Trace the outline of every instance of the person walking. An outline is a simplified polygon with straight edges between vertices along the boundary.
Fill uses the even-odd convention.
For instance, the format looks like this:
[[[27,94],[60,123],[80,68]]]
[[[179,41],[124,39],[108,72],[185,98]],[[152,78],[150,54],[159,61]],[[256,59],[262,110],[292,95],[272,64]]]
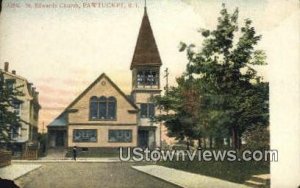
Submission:
[[[77,147],[75,145],[73,148],[73,158],[76,162],[77,154]]]

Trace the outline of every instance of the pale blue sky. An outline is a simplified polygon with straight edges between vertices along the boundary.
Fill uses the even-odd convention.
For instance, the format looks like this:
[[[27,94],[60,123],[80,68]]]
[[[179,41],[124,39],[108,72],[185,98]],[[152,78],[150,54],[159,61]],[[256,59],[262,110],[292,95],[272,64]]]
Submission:
[[[63,8],[51,9],[27,9],[23,6],[17,9],[5,8],[7,0],[3,0],[4,8],[1,16],[0,29],[0,67],[6,61],[10,62],[11,69],[16,69],[17,73],[27,78],[35,84],[40,92],[40,100],[43,107],[40,120],[48,123],[53,118],[100,74],[104,72],[116,82],[125,93],[129,93],[131,89],[131,74],[129,69],[143,13],[144,0],[126,0],[122,1],[112,0],[106,0],[100,2],[120,2],[137,4],[138,8],[129,8],[67,9]],[[178,52],[178,45],[181,40],[188,43],[193,42],[200,45],[202,39],[197,31],[199,27],[212,29],[215,25],[223,1],[231,12],[237,6],[240,10],[240,21],[246,18],[252,19],[258,33],[264,36],[258,48],[266,50],[269,64],[293,56],[293,50],[282,55],[278,47],[285,45],[287,36],[288,45],[292,46],[297,44],[295,39],[291,38],[298,31],[293,22],[297,21],[297,4],[292,1],[244,0],[212,0],[208,1],[202,0],[148,0],[148,13],[163,63],[162,72],[167,66],[170,71],[170,83],[174,84],[175,77],[180,75],[184,70],[187,62],[184,53]],[[83,1],[59,0],[52,1],[10,0],[10,2],[49,2],[59,5],[64,2],[68,4],[78,2],[81,6]],[[268,80],[268,67],[260,69],[260,73]],[[166,84],[163,79],[162,84]]]

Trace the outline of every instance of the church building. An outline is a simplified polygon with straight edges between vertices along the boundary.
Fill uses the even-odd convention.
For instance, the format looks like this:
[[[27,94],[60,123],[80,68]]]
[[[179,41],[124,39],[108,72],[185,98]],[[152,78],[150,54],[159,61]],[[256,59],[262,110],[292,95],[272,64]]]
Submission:
[[[147,10],[145,6],[144,14],[140,28],[135,49],[130,67],[132,74],[132,90],[130,95],[126,95],[104,72],[89,86],[55,119],[47,126],[48,132],[49,147],[71,147],[75,146],[79,147],[94,148],[143,147],[153,148],[161,146],[161,132],[162,128],[160,123],[156,123],[150,120],[159,112],[155,107],[151,100],[153,96],[161,94],[160,83],[160,70],[162,63],[153,33],[147,13]]]

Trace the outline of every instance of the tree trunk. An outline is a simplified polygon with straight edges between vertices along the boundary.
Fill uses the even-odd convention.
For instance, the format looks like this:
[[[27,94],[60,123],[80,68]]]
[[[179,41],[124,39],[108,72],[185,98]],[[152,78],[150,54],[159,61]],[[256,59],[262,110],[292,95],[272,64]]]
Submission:
[[[232,148],[235,149],[236,149],[236,136],[234,126],[231,130],[232,134]]]
[[[203,143],[205,150],[207,146],[206,145],[206,137],[204,137],[203,139]]]
[[[215,141],[215,147],[218,148],[223,148],[223,141],[224,143],[223,138],[216,138]]]
[[[198,139],[198,148],[202,148],[202,138],[200,136]]]
[[[240,150],[241,146],[241,136],[240,138],[239,134],[237,134],[237,149]]]
[[[226,147],[229,148],[231,147],[231,141],[230,137],[227,137],[226,140],[227,140],[227,144]]]
[[[239,139],[240,139],[238,135],[236,127],[233,127],[232,130],[232,145],[233,149],[239,149],[240,148],[239,145]]]
[[[209,145],[210,149],[213,147],[213,142],[212,144],[213,140],[212,136],[209,137],[209,141],[210,147]]]
[[[190,148],[190,143],[188,138],[186,143],[187,147],[187,150],[191,149]]]

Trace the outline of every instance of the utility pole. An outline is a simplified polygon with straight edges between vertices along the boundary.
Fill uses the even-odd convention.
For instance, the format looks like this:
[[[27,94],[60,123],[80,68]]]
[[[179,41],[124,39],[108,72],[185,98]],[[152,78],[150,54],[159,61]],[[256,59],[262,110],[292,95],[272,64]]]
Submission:
[[[166,94],[168,94],[169,86],[168,80],[169,76],[169,72],[167,67],[164,72],[165,72],[164,78],[166,78],[166,85],[165,86]]]
[[[42,125],[42,134],[44,134],[45,129],[44,122],[43,120]]]

